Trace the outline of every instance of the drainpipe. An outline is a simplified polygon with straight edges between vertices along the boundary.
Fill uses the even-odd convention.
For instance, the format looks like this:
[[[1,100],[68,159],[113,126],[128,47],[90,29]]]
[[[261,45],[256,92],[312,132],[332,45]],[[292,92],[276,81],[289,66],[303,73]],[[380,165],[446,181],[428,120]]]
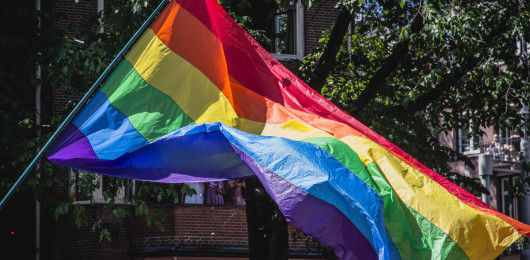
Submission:
[[[530,187],[526,181],[528,172],[524,171],[522,166],[530,161],[530,156],[528,132],[528,128],[529,110],[526,103],[525,105],[526,100],[523,100],[523,107],[520,113],[522,114],[524,120],[523,127],[523,138],[521,138],[520,148],[522,152],[521,162],[521,178],[523,181],[523,190],[528,191]],[[519,215],[520,221],[527,224],[530,224],[530,194],[526,192],[524,196],[520,199],[520,203],[521,207]],[[520,59],[523,66],[528,71],[528,47],[523,35],[524,34],[520,34],[519,51]],[[530,246],[527,242],[524,247],[521,253],[520,258],[522,260],[530,260]]]
[[[35,202],[35,259],[40,260],[40,253],[41,245],[40,247],[41,227],[41,207],[40,203],[36,197]],[[42,86],[40,84],[36,86],[35,93],[35,122],[37,126],[37,140],[40,140],[41,136],[41,90]],[[41,78],[41,65],[37,64],[36,77],[39,81]],[[35,0],[35,7],[38,12],[42,11],[41,10],[41,0]],[[36,169],[38,176],[40,175],[39,171],[40,163],[36,165]],[[38,28],[41,26],[40,21],[40,13],[38,13],[39,17]],[[40,148],[37,148],[37,153],[39,152]]]
[[[524,134],[521,140],[520,146],[522,153],[521,164],[522,164],[529,163],[530,154],[528,138],[527,126],[529,114],[528,106],[524,105],[522,112],[525,124],[523,127]],[[520,210],[520,221],[527,224],[530,224],[530,194],[527,192],[520,200],[521,209]],[[526,244],[523,249],[520,256],[520,260],[530,260],[530,245]],[[521,166],[521,177],[523,181],[528,178],[527,174],[523,169],[522,165]],[[528,191],[530,187],[525,180],[523,183],[523,190]]]
[[[487,189],[489,190],[491,176],[493,175],[492,164],[492,155],[488,154],[480,154],[478,159],[479,169],[479,174],[481,181],[482,185]],[[481,198],[484,203],[489,204],[490,202],[490,196],[487,194],[482,194],[482,198]]]
[[[40,260],[40,242],[41,216],[40,211],[41,205],[37,198],[35,200],[35,240],[36,260]],[[40,101],[41,95],[41,85],[36,86],[35,94],[36,106],[35,104],[36,114],[37,136],[37,140],[40,140],[41,136],[41,129],[40,131],[41,123],[41,117],[40,119],[41,107]],[[40,79],[41,75],[41,68],[38,64],[37,71],[37,78]],[[39,167],[40,169],[40,162],[36,166],[36,170],[39,177],[40,177]],[[37,152],[39,152],[40,148],[37,148]]]

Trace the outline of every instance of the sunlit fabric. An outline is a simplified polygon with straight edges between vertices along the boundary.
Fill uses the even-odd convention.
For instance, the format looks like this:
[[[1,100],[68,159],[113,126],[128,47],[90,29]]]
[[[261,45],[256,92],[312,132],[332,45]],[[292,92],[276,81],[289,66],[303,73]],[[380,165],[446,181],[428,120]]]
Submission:
[[[257,176],[290,223],[332,248],[340,259],[493,259],[520,237],[530,231],[530,227],[497,212],[469,193],[438,175],[325,99],[286,69],[231,19],[215,0],[178,0],[171,2],[151,25],[57,142],[47,155],[49,160],[57,164],[111,176],[149,181],[178,183],[233,179]]]

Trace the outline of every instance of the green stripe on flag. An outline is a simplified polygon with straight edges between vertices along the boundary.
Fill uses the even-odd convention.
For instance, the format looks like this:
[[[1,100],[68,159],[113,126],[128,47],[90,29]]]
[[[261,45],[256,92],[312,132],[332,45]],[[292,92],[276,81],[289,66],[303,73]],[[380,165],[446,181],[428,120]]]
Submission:
[[[155,140],[184,126],[195,124],[193,120],[181,110],[179,106],[168,96],[157,89],[151,86],[145,81],[141,77],[127,60],[123,60],[105,83],[101,90],[108,98],[111,104],[127,116],[130,122],[141,135],[150,142]]]
[[[303,141],[317,145],[329,153],[378,193],[384,203],[383,211],[385,222],[385,226],[391,238],[403,259],[469,259],[458,245],[446,234],[420,214],[401,201],[391,187],[374,163],[370,163],[365,167],[355,151],[345,143],[337,139],[328,137],[305,138]],[[434,240],[424,240],[429,237]],[[431,241],[440,241],[434,243]]]

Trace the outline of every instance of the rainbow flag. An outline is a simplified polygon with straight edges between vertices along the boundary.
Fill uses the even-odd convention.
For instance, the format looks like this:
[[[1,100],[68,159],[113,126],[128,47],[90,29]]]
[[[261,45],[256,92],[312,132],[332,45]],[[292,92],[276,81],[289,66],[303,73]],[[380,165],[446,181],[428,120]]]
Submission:
[[[215,0],[172,0],[76,118],[47,155],[50,161],[66,166],[112,176],[158,182],[197,182],[257,176],[290,223],[332,248],[340,259],[493,259],[520,237],[530,232],[530,227],[501,214],[459,187],[438,175],[325,99],[286,69],[230,18]]]

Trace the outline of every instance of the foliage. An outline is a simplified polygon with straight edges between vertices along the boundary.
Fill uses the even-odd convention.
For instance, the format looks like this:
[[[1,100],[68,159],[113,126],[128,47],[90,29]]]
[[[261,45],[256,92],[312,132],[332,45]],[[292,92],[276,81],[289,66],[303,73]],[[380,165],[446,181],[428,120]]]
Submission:
[[[303,241],[305,245],[306,252],[314,252],[319,253],[326,259],[330,260],[334,260],[338,259],[332,249],[326,246],[323,246],[320,242],[297,229],[290,234],[293,238],[293,242],[296,243],[299,241]]]
[[[86,92],[112,60],[158,5],[160,1],[134,0],[110,0],[105,2],[104,12],[96,14],[88,14],[81,24],[73,24],[67,29],[68,35],[62,38],[57,38],[62,32],[51,30],[43,31],[36,25],[39,18],[49,25],[53,19],[58,18],[57,14],[37,13],[27,6],[23,13],[30,16],[28,28],[35,31],[16,37],[10,35],[0,42],[0,48],[22,50],[30,58],[22,65],[15,54],[9,61],[16,65],[20,65],[20,69],[9,65],[7,60],[1,63],[0,75],[7,76],[14,74],[14,70],[24,70],[31,85],[45,84],[50,88],[67,86],[72,99],[65,108],[65,114],[72,110],[80,96]],[[90,222],[87,211],[87,206],[101,205],[104,212],[113,220],[135,216],[145,216],[148,226],[154,225],[161,230],[165,229],[160,222],[165,217],[161,211],[150,208],[152,204],[178,202],[180,194],[197,194],[189,185],[165,184],[137,181],[135,186],[128,180],[117,178],[109,178],[112,188],[104,187],[103,176],[91,173],[74,171],[51,164],[44,159],[39,168],[39,174],[30,174],[22,186],[21,190],[31,190],[36,198],[49,208],[55,219],[72,215],[77,229],[88,225],[93,232],[98,232],[100,239],[112,240],[110,232],[101,222]],[[42,146],[52,133],[45,133],[37,139],[37,129],[41,130],[34,121],[34,108],[31,104],[20,110],[19,100],[24,100],[24,96],[9,95],[11,88],[17,89],[16,80],[0,76],[0,83],[7,86],[7,94],[0,97],[0,115],[3,120],[1,142],[6,149],[2,151],[2,158],[11,163],[0,165],[1,177],[0,189],[4,195],[15,180],[32,159],[37,148]],[[254,37],[266,42],[267,38],[262,31],[248,27],[252,22],[252,17],[230,14]],[[71,196],[58,197],[51,190],[64,185],[72,191]],[[29,36],[40,36],[45,44],[28,46],[22,45]],[[56,129],[65,116],[61,115],[53,118],[46,118],[52,129]],[[41,81],[35,73],[37,63],[47,65]],[[103,204],[94,197],[94,190],[103,189]],[[88,200],[89,204],[78,204],[79,200]],[[30,88],[24,95],[34,95]],[[133,189],[136,192],[125,192]],[[9,50],[3,53],[13,53]],[[75,4],[69,8],[76,8]],[[124,195],[117,196],[118,192]]]
[[[33,101],[35,86],[40,85],[47,90],[57,87],[68,86],[72,99],[64,111],[70,111],[76,103],[76,97],[84,93],[103,71],[114,57],[158,5],[159,1],[117,0],[105,1],[105,13],[90,15],[80,24],[74,24],[68,29],[69,35],[63,38],[57,38],[61,33],[49,25],[60,16],[56,14],[35,11],[33,2],[21,1],[14,5],[2,5],[2,17],[6,19],[0,38],[0,49],[4,54],[0,64],[0,118],[2,118],[0,143],[5,149],[1,150],[2,163],[0,167],[0,191],[3,196],[34,157],[37,151],[52,134],[46,130],[57,128],[64,116],[51,117],[45,113],[41,115],[50,128],[44,128],[35,122],[35,109]],[[76,227],[91,226],[93,231],[100,233],[100,239],[111,240],[111,233],[101,222],[90,223],[85,204],[74,203],[81,197],[89,199],[91,205],[95,205],[94,191],[103,187],[102,176],[90,173],[74,174],[78,178],[72,178],[69,169],[53,165],[43,159],[38,166],[38,174],[30,173],[18,192],[30,191],[50,212],[56,219],[72,214]],[[124,179],[110,178],[113,188],[104,187],[102,210],[114,220],[126,217],[144,215],[148,226],[154,225],[163,231],[161,221],[164,217],[160,211],[150,214],[149,206],[155,203],[174,203],[178,198],[181,186],[173,185],[137,182],[136,192],[117,196],[117,191],[133,190],[132,182]],[[69,190],[78,190],[70,196],[59,197],[52,191],[64,186]],[[43,67],[42,78],[37,74],[37,63]],[[75,4],[68,8],[76,8]],[[39,26],[39,22],[45,26]]]
[[[517,55],[517,44],[523,35],[528,40],[530,30],[528,5],[519,1],[396,1],[378,0],[357,2],[345,1],[339,3],[354,13],[355,18],[352,24],[352,33],[346,36],[323,89],[324,96],[430,168],[474,192],[487,192],[481,185],[451,171],[449,162],[464,161],[469,167],[474,168],[467,157],[442,145],[438,137],[454,130],[471,128],[473,135],[482,133],[482,129],[489,127],[506,127],[520,131],[523,121],[519,113],[523,103],[528,104],[528,68],[521,63],[521,57]],[[310,81],[324,49],[319,49],[308,56],[301,66],[305,78]],[[329,33],[324,35],[323,42],[330,41]]]
[[[444,146],[439,141],[439,135],[460,128],[471,128],[474,134],[480,134],[482,128],[491,126],[521,129],[523,120],[518,112],[524,104],[529,105],[528,69],[524,53],[516,47],[522,38],[530,39],[530,16],[528,3],[514,0],[500,1],[439,1],[339,0],[337,8],[352,15],[351,33],[339,40],[342,44],[337,53],[332,53],[334,62],[324,82],[323,95],[430,168],[474,192],[487,192],[481,185],[451,171],[449,162],[462,161],[471,167],[470,160],[466,156]],[[6,19],[0,39],[0,51],[4,54],[0,63],[0,138],[2,163],[0,167],[0,189],[3,195],[49,135],[44,131],[42,138],[36,138],[41,127],[35,124],[32,103],[27,104],[27,97],[17,92],[21,85],[56,87],[67,85],[73,93],[84,93],[153,10],[159,1],[135,0],[107,0],[104,13],[87,17],[86,21],[69,29],[73,33],[63,38],[48,37],[59,33],[38,28],[39,17],[43,23],[51,23],[52,15],[28,9],[27,0],[24,6],[0,4],[1,16]],[[73,184],[66,170],[43,162],[38,175],[32,173],[21,189],[33,191],[38,199],[49,205],[56,218],[73,213],[76,227],[91,226],[94,232],[99,232],[100,240],[112,238],[102,223],[89,223],[84,205],[74,204],[75,197],[56,198],[48,192],[59,183]],[[163,185],[152,183],[138,183],[134,194],[126,194],[120,201],[110,189],[104,192],[105,210],[114,219],[131,216],[145,216],[147,223],[163,228],[160,223],[161,214],[149,215],[149,208],[152,203],[173,202],[181,194],[195,192],[187,186]],[[266,45],[271,43],[264,27],[270,14],[290,1],[227,1],[223,2],[232,16],[254,37]],[[322,39],[323,47],[310,54],[301,64],[303,75],[310,83],[320,68],[318,63],[332,37],[328,31]],[[78,195],[89,196],[103,183],[100,175],[82,174],[78,180],[80,189]],[[132,189],[132,182],[122,179],[112,179],[116,189]],[[36,73],[36,63],[47,65],[41,80]],[[61,122],[61,118],[48,118],[53,130]],[[308,7],[319,1],[304,1]]]
[[[68,30],[73,32],[73,34],[65,37],[61,42],[60,46],[50,51],[50,63],[49,76],[51,84],[55,86],[67,85],[74,92],[84,93],[88,88],[99,76],[107,66],[140,27],[157,6],[159,1],[119,0],[113,0],[109,1],[105,1],[105,7],[104,11],[97,14],[89,14],[81,24],[73,26]]]
[[[105,1],[104,12],[89,16],[83,23],[70,29],[74,34],[64,38],[58,48],[52,51],[49,72],[50,83],[54,86],[68,85],[71,93],[84,93],[88,88],[99,76],[111,61],[154,10],[158,4],[158,1],[120,0]],[[158,229],[163,230],[161,222],[165,217],[161,211],[151,210],[156,214],[150,214],[150,205],[160,203],[173,203],[177,201],[179,195],[175,184],[168,185],[146,182],[136,182],[136,186],[129,180],[118,178],[109,178],[108,180],[112,187],[103,187],[103,176],[90,173],[77,174],[77,183],[70,181],[70,185],[76,185],[80,195],[89,198],[91,205],[95,205],[94,190],[103,188],[103,210],[110,216],[112,221],[133,216],[144,216],[148,226],[155,225]],[[78,228],[84,225],[92,226],[92,231],[100,233],[100,242],[102,239],[111,240],[111,235],[108,229],[99,222],[89,223],[84,209],[85,205],[76,204],[74,212],[75,223]],[[56,218],[68,213],[68,205],[72,205],[77,198],[71,196],[68,201],[60,203],[55,213]],[[136,192],[125,192],[134,190]]]
[[[2,124],[0,124],[0,143],[2,147],[0,154],[2,161],[0,165],[0,193],[5,195],[9,186],[18,175],[20,171],[20,166],[28,163],[31,159],[31,154],[35,152],[36,137],[36,127],[31,113],[28,113],[26,109],[31,106],[32,99],[26,100],[20,98],[23,94],[18,86],[24,84],[28,85],[37,81],[35,76],[36,62],[40,56],[35,54],[35,49],[40,48],[37,24],[38,26],[37,12],[33,8],[27,8],[21,0],[11,4],[4,2],[0,3],[0,18],[4,25],[0,33],[0,51],[2,55],[0,62],[0,117]],[[30,155],[25,151],[31,151]]]

